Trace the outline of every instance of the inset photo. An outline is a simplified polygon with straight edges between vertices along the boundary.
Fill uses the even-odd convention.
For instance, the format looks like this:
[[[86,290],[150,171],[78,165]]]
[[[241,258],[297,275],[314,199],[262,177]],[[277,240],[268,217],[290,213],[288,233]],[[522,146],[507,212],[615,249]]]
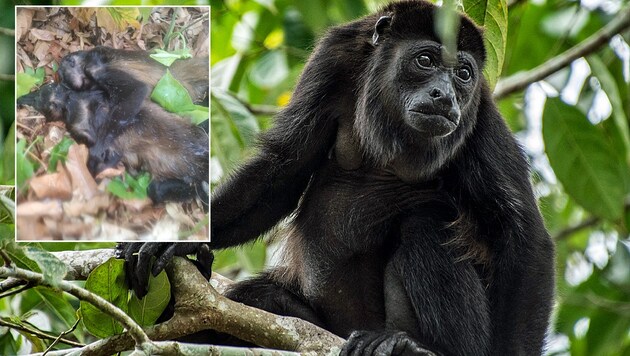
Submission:
[[[17,7],[16,12],[16,226],[17,241],[68,240],[91,241],[196,241],[209,239],[208,201],[209,197],[209,7]]]

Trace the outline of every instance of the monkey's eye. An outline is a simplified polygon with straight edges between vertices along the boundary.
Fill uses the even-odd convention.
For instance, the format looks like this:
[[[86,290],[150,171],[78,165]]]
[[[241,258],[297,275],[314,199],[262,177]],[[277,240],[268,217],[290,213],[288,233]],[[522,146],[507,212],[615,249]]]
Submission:
[[[472,75],[471,74],[471,70],[466,67],[461,67],[456,69],[456,73],[455,73],[461,80],[465,82],[469,81]]]
[[[425,68],[429,68],[433,66],[433,63],[432,58],[426,55],[420,55],[420,56],[416,58],[416,62],[420,67]]]
[[[74,67],[75,65],[75,58],[72,56],[66,56],[65,59],[66,63],[71,67]]]

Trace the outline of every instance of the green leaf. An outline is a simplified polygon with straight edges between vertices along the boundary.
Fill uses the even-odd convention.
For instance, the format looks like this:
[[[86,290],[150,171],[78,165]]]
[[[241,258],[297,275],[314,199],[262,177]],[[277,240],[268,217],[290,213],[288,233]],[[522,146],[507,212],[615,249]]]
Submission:
[[[182,84],[173,77],[169,70],[167,70],[166,74],[159,80],[151,95],[151,99],[156,102],[165,109],[170,112],[176,112],[194,110],[195,106],[189,94]]]
[[[135,178],[127,173],[126,172],[124,181],[121,177],[116,177],[108,183],[106,190],[119,198],[126,199],[143,199],[147,197],[147,188],[150,182],[150,175],[147,173],[143,173]]]
[[[68,137],[64,137],[60,142],[53,147],[51,151],[50,156],[48,167],[48,172],[55,172],[57,168],[57,162],[62,161],[60,162],[65,162],[67,157],[68,152],[71,145],[74,144],[74,140],[73,140]]]
[[[149,56],[164,65],[170,67],[173,62],[179,59],[192,58],[192,54],[191,54],[189,49],[183,49],[171,52],[163,51],[165,50],[156,49],[154,53]]]
[[[15,121],[11,126],[7,135],[5,139],[4,144],[2,155],[2,180],[1,184],[10,184],[15,181]]]
[[[256,117],[237,99],[226,92],[219,90],[214,90],[212,94],[213,98],[218,107],[217,108],[221,113],[223,115],[228,118],[231,125],[232,131],[242,145],[242,147],[247,147],[252,143],[256,135],[260,130]]]
[[[124,261],[119,259],[111,258],[110,260],[94,269],[87,278],[85,285],[86,289],[102,297],[125,312],[127,311],[128,290],[124,282],[125,277],[124,272]],[[113,335],[121,333],[123,328],[116,320],[87,302],[81,300],[80,305],[80,311],[84,325],[88,331],[94,336],[104,338]]]
[[[287,78],[289,71],[285,52],[280,50],[274,50],[266,53],[254,63],[250,73],[250,79],[254,84],[263,89],[270,89],[278,85]]]
[[[597,56],[593,55],[586,58],[592,72],[598,79],[602,89],[606,94],[610,101],[612,108],[612,121],[613,125],[609,125],[613,131],[612,138],[616,144],[622,157],[627,160],[630,159],[630,132],[623,102],[621,98],[620,91],[611,73],[604,62]]]
[[[21,139],[17,142],[16,149],[16,153],[17,187],[18,189],[22,189],[26,181],[31,178],[34,173],[35,167],[33,163],[27,158],[26,141],[25,139]]]
[[[178,112],[178,115],[187,118],[196,125],[199,125],[200,123],[209,119],[209,109],[210,108],[198,105],[195,105],[195,108],[192,110]]]
[[[166,274],[163,270],[158,276],[154,277],[150,275],[147,294],[143,299],[139,299],[133,294],[128,304],[129,310],[129,314],[141,327],[154,325],[156,321],[168,305],[171,297],[170,287],[170,283]]]
[[[485,1],[473,0],[464,0],[463,3],[466,14],[478,25],[484,27],[485,31],[485,44],[487,55],[487,59],[484,71],[486,78],[491,89],[494,87],[501,73],[505,57],[506,45],[508,30],[508,9],[506,0],[489,0]]]
[[[26,256],[36,262],[42,272],[44,279],[52,285],[57,286],[64,278],[67,272],[67,266],[56,257],[49,252],[33,246],[27,246],[24,250]]]
[[[36,71],[34,71],[30,68],[26,68],[24,73],[17,73],[16,76],[17,92],[16,94],[18,98],[29,93],[32,88],[37,85],[43,82],[44,74],[44,68],[40,68]]]
[[[543,137],[548,157],[555,174],[571,197],[583,207],[598,216],[613,220],[617,219],[622,215],[625,192],[624,181],[624,175],[627,168],[626,164],[609,144],[605,136],[594,126],[587,119],[578,109],[562,103],[560,99],[554,98],[547,101],[543,117]]]

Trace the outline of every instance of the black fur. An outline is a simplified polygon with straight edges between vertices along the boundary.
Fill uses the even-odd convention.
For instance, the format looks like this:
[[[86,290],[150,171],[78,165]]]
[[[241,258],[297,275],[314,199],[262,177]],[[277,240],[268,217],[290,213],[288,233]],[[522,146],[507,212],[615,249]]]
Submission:
[[[123,105],[128,104],[125,92],[119,89],[131,89],[144,91],[144,96],[136,95],[144,100],[159,80],[169,69],[174,77],[187,89],[195,103],[208,103],[208,97],[209,59],[204,57],[177,60],[168,68],[149,56],[151,52],[114,49],[109,47],[99,46],[90,50],[73,52],[65,56],[61,61],[58,73],[62,83],[73,90],[82,91],[100,88],[114,96],[118,96]],[[120,80],[129,82],[135,81],[134,85],[120,85]],[[137,107],[129,103],[128,107]]]
[[[114,167],[121,161],[132,173],[141,170],[151,173],[152,179],[147,192],[154,203],[161,203],[167,201],[189,201],[199,196],[207,206],[208,202],[209,156],[209,143],[207,121],[196,127],[187,120],[166,111],[156,104],[144,99],[144,90],[133,86],[138,83],[122,78],[116,82],[113,78],[111,90],[128,93],[127,101],[121,102],[107,92],[96,88],[85,91],[75,91],[59,84],[47,84],[38,90],[18,99],[18,104],[31,106],[43,113],[48,121],[62,121],[73,139],[89,147],[88,168],[94,177],[105,168]],[[127,106],[129,102],[136,103],[137,107]]]
[[[290,214],[294,215],[286,232],[285,265],[248,281],[235,284],[228,297],[262,309],[309,320],[349,340],[341,355],[398,354],[423,354],[423,348],[452,355],[541,355],[553,299],[554,271],[553,246],[540,216],[529,180],[528,166],[523,154],[501,117],[482,76],[485,54],[481,31],[467,18],[461,18],[457,56],[444,60],[432,25],[436,7],[420,0],[395,3],[368,17],[331,29],[318,45],[305,68],[288,107],[277,116],[274,126],[262,137],[259,153],[216,189],[211,198],[211,249],[235,246],[257,238]],[[165,244],[153,272],[162,268],[172,255],[192,252]],[[127,267],[140,277],[149,273],[149,263],[131,262]],[[392,18],[389,24],[378,21],[384,15]],[[128,255],[134,247],[120,246]],[[131,284],[137,291],[145,287]]]

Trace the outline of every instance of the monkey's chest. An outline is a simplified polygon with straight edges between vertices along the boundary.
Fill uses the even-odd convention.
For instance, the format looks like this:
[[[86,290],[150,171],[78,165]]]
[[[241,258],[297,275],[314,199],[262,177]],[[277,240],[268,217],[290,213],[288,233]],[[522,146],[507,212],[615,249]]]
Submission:
[[[315,177],[301,202],[296,221],[303,234],[314,241],[328,240],[336,246],[346,247],[352,252],[361,251],[382,244],[399,217],[404,214],[423,212],[430,213],[440,211],[449,198],[437,182],[429,182],[425,184],[411,185],[390,177],[362,172],[351,172],[335,170]]]

